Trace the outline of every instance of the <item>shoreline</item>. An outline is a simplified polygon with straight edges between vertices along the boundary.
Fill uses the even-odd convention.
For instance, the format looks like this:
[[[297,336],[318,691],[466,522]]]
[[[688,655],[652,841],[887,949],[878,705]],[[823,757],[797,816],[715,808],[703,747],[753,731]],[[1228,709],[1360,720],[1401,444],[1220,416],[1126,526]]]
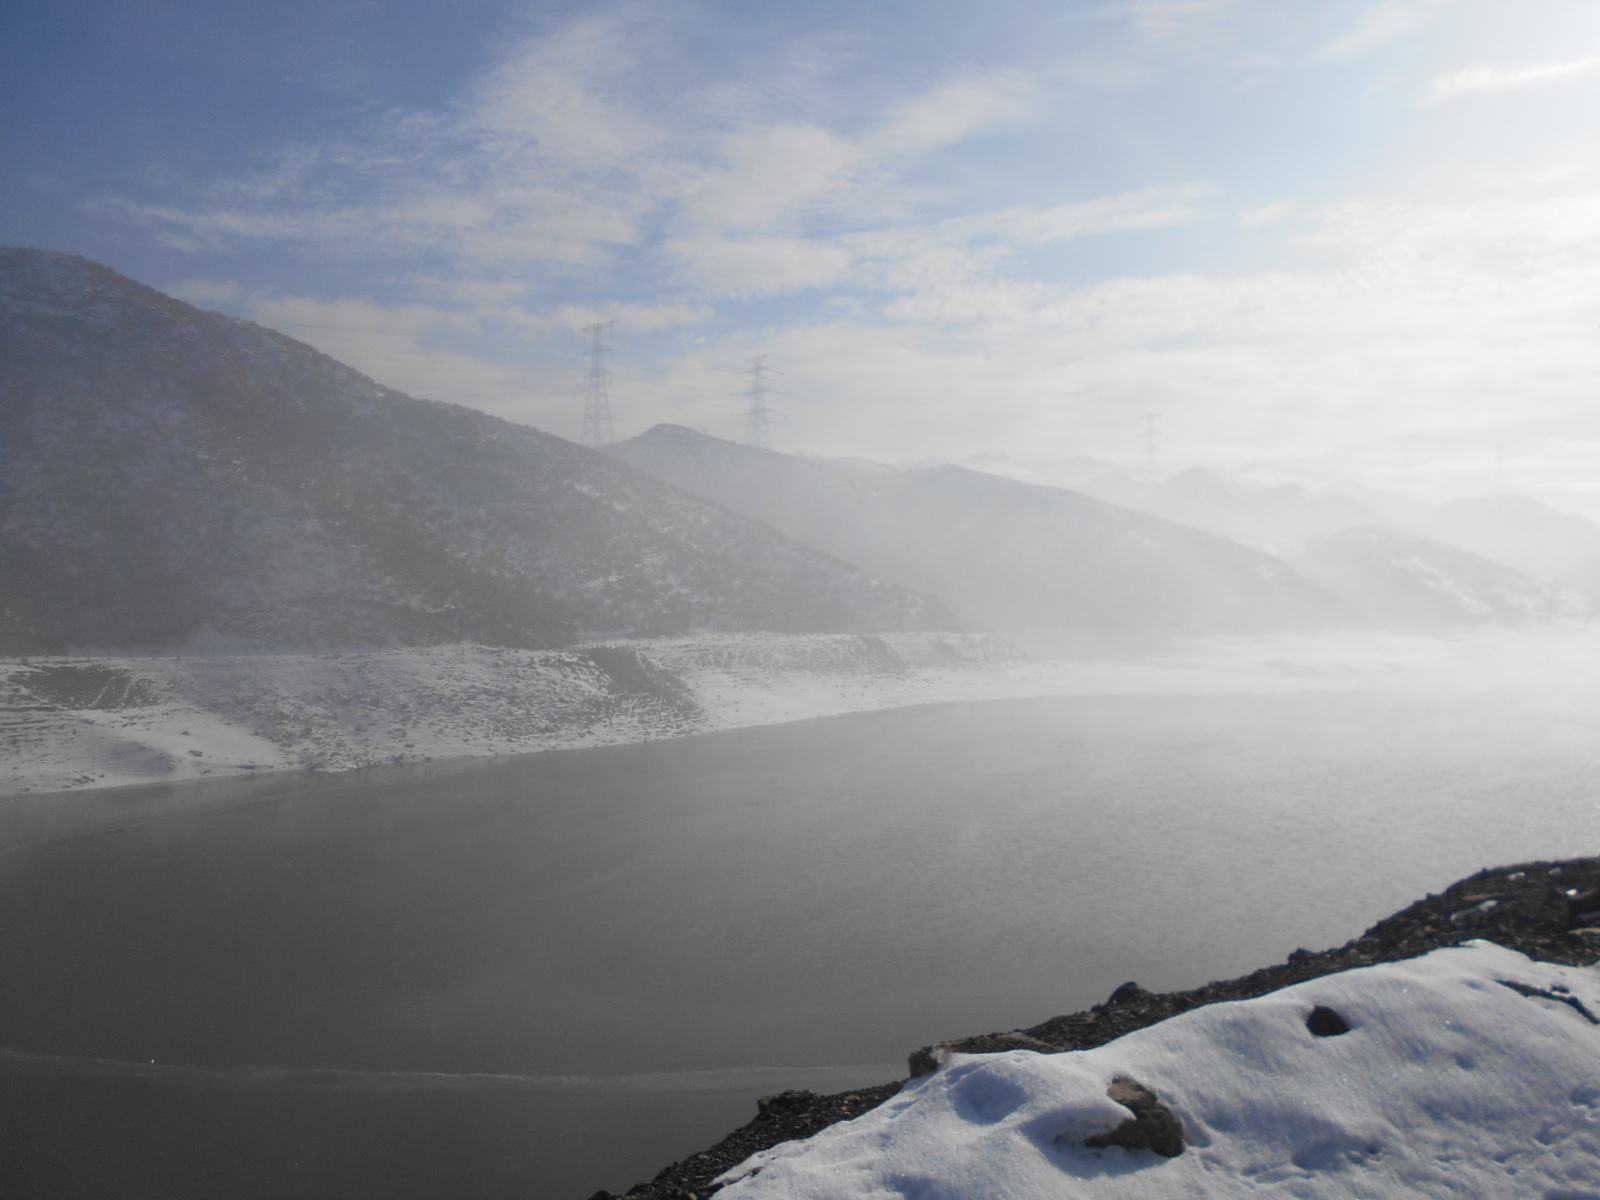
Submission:
[[[978,634],[818,635],[726,635],[588,643],[563,650],[527,651],[467,644],[327,653],[215,654],[183,657],[97,656],[68,660],[0,659],[0,799],[291,773],[315,774],[655,741],[689,735],[932,703],[1074,695],[1275,693],[1387,686],[1414,676],[1425,686],[1463,652],[1510,658],[1492,636],[1469,640],[1370,635],[1202,639],[1155,648],[1128,659],[1032,657],[1004,638]]]
[[[1600,960],[1600,856],[1487,867],[1390,915],[1341,946],[1319,951],[1295,950],[1285,961],[1239,976],[1172,993],[1151,993],[1131,981],[1088,1010],[1053,1017],[1028,1028],[958,1038],[910,1052],[905,1079],[829,1095],[791,1089],[760,1100],[756,1117],[706,1149],[667,1165],[655,1176],[620,1193],[597,1190],[588,1200],[704,1200],[723,1189],[716,1180],[762,1150],[810,1137],[834,1125],[860,1117],[893,1097],[910,1081],[938,1071],[951,1056],[1026,1051],[1049,1055],[1096,1048],[1184,1013],[1216,1004],[1258,998],[1294,985],[1349,970],[1417,958],[1434,950],[1482,939],[1545,962],[1584,967]]]

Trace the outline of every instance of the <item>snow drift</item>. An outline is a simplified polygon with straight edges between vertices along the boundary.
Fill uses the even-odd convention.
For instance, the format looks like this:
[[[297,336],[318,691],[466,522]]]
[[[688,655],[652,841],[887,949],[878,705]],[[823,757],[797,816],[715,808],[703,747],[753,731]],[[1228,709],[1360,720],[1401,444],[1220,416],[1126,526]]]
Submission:
[[[764,1150],[722,1177],[726,1200],[847,1198],[1039,1200],[1067,1197],[1165,1197],[1538,1196],[1548,1200],[1600,1199],[1600,1080],[1593,1067],[1600,1050],[1600,971],[1541,963],[1488,942],[1476,942],[1413,959],[1329,975],[1252,1000],[1205,1007],[1088,1051],[1053,1056],[1025,1052],[953,1057],[937,1073],[910,1081],[888,1104],[809,1139]],[[1135,1121],[1127,1081],[1160,1099],[1181,1126],[1183,1145],[1177,1155],[1098,1144]]]

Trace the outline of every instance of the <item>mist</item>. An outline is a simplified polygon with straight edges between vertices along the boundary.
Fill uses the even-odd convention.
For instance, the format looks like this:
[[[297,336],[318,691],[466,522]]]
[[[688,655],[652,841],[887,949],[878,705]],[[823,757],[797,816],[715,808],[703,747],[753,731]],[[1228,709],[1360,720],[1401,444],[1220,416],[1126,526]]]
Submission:
[[[1600,438],[1593,388],[1600,371],[1600,13],[1580,0],[1546,0],[1535,17],[1486,0],[1357,0],[1290,11],[1267,0],[1129,0],[823,8],[485,2],[465,10],[337,5],[280,14],[139,2],[108,13],[29,3],[4,58],[10,186],[0,201],[0,1192],[33,1197],[624,1197],[930,1195],[1219,1195],[1286,1179],[1306,1195],[1583,1194],[1600,1174],[1593,1088],[1564,1080],[1600,1009]],[[960,1178],[928,1174],[898,1127],[971,1152]],[[1155,1112],[1181,1153],[1106,1139]],[[1326,1036],[1294,1013],[1321,986],[1348,1011]],[[1493,1073],[1446,1031],[1504,1029]],[[1440,1069],[1419,1117],[1385,1081]]]

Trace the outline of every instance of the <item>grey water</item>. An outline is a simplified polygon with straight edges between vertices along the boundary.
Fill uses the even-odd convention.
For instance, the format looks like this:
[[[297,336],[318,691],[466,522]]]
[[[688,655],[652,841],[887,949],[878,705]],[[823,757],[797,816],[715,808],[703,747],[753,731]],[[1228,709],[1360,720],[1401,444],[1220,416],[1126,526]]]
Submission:
[[[749,1118],[755,1096],[787,1086],[840,1088],[898,1077],[907,1052],[939,1038],[1014,1027],[1096,1003],[1129,978],[1156,989],[1190,986],[1353,937],[1381,916],[1484,865],[1600,850],[1600,730],[1586,711],[1528,710],[1489,694],[1450,699],[1348,693],[1263,696],[1096,697],[929,706],[637,745],[425,767],[0,801],[0,1127],[0,1193],[46,1196],[585,1196],[601,1186],[619,1190]]]

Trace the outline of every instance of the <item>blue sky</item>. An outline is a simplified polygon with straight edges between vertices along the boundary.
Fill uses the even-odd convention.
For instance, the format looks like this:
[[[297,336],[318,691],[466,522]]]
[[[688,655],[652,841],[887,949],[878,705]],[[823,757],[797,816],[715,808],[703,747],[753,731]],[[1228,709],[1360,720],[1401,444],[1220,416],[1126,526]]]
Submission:
[[[667,419],[738,437],[742,364],[760,352],[779,370],[780,448],[904,461],[1005,454],[1025,465],[1082,454],[1136,462],[1140,413],[1160,412],[1162,462],[1395,484],[1408,446],[1420,484],[1440,492],[1485,491],[1498,454],[1506,483],[1578,504],[1600,484],[1600,6],[1585,0],[1287,0],[1083,0],[1075,3],[689,4],[330,3],[27,3],[11,7],[1,76],[9,186],[0,192],[0,240],[83,253],[204,306],[263,321],[408,392],[460,402],[573,437],[582,407],[582,324],[613,318],[613,408],[619,436]]]

